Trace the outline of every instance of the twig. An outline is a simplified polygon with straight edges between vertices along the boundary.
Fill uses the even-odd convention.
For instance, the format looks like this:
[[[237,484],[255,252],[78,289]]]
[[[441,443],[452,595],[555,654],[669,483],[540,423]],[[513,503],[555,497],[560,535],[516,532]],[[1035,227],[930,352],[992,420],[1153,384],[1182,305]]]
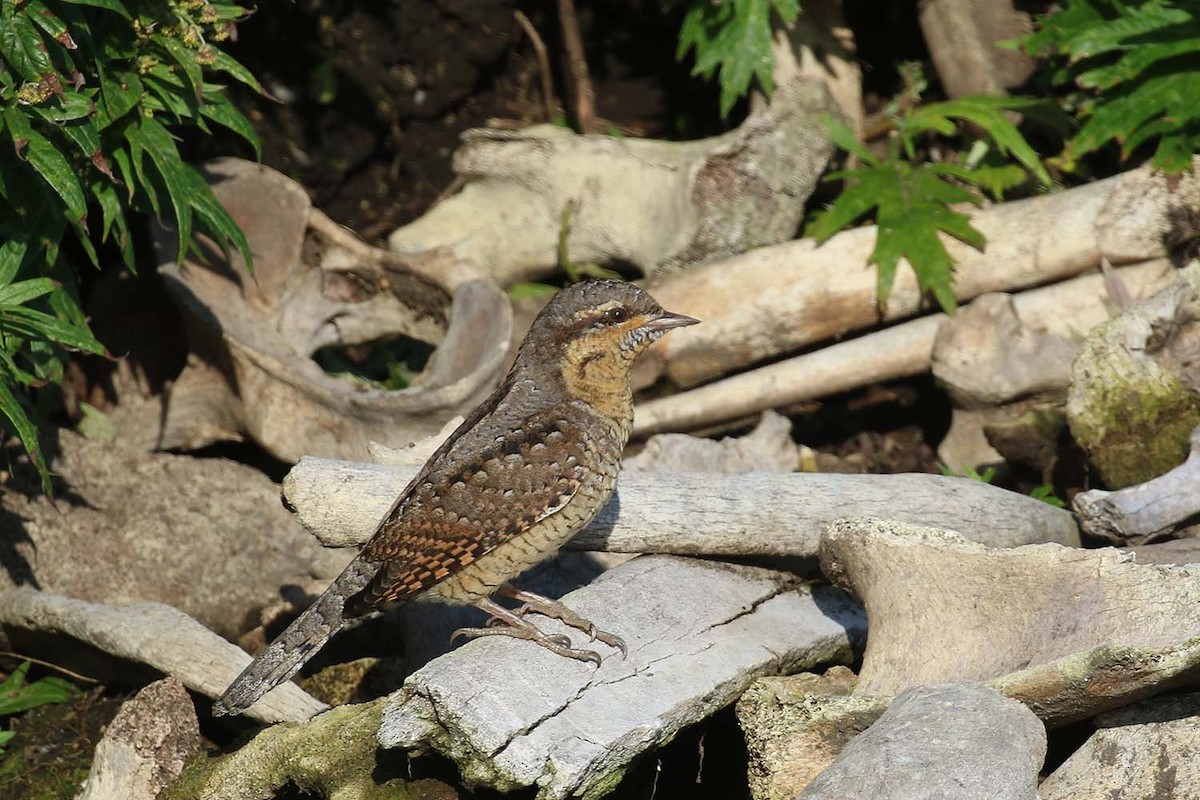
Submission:
[[[93,684],[100,684],[99,680],[80,674],[61,666],[33,657],[10,651],[0,651],[0,657],[7,657],[30,662],[62,673],[77,680]]]
[[[590,79],[576,12],[573,0],[558,0],[558,12],[574,95],[573,109],[580,132],[584,134],[594,133],[595,125],[594,92]]]
[[[553,121],[555,114],[555,110],[548,52],[544,42],[526,15],[521,10],[515,10],[514,15],[517,22],[528,37],[535,51],[537,59],[544,113],[547,122]]]

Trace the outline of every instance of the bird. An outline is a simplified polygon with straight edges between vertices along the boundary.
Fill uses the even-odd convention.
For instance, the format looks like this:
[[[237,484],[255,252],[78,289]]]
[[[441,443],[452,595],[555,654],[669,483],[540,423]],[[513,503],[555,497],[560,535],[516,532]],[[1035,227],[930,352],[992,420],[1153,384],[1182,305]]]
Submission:
[[[590,279],[559,290],[533,321],[504,380],[439,447],[401,493],[361,551],[323,593],[245,668],[213,705],[214,716],[241,714],[272,688],[291,678],[333,635],[416,597],[481,608],[491,616],[486,627],[458,629],[451,639],[503,635],[531,641],[559,655],[600,665],[602,660],[594,650],[575,648],[567,635],[545,633],[528,618],[530,614],[554,618],[625,654],[624,641],[572,612],[560,602],[515,588],[509,580],[549,557],[592,520],[612,496],[633,422],[631,374],[635,359],[667,331],[700,322],[694,318],[664,310],[650,294],[630,282]],[[511,610],[492,599],[498,595],[524,604]]]

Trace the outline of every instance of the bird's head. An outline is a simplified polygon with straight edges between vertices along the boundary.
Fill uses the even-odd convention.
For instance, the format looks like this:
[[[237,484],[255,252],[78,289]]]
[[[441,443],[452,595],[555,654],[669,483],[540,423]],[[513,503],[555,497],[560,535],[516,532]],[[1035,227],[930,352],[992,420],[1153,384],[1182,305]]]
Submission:
[[[607,388],[629,394],[629,375],[635,358],[670,329],[695,324],[699,320],[666,311],[645,291],[630,283],[594,280],[577,283],[558,292],[534,321],[518,355],[518,365],[536,359],[539,363],[560,363],[567,385],[581,395]]]

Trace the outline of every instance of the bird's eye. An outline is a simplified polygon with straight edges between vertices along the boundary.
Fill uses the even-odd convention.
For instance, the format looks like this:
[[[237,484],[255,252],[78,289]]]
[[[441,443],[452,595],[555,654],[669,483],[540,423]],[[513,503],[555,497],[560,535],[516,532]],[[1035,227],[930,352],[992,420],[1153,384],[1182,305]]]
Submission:
[[[605,317],[608,322],[613,323],[621,323],[626,322],[629,316],[626,308],[618,306],[610,309],[605,312]]]

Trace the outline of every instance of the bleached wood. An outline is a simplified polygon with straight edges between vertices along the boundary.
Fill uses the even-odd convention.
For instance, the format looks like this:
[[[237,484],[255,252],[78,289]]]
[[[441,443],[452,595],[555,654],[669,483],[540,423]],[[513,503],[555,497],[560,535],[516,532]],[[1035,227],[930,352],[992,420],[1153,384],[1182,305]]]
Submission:
[[[819,246],[810,238],[761,248],[651,283],[650,290],[666,308],[699,318],[705,323],[676,333],[656,345],[644,360],[639,381],[646,386],[664,374],[679,385],[691,386],[750,365],[884,322],[906,319],[925,309],[912,269],[902,263],[885,311],[881,316],[875,297],[876,272],[868,260],[876,240],[874,225],[842,232]],[[996,205],[971,213],[972,222],[988,239],[983,253],[947,236],[942,240],[956,261],[954,291],[960,302],[988,292],[1011,291],[1067,279],[1099,266],[1103,257],[1117,267],[1166,256],[1164,237],[1172,228],[1172,212],[1179,207],[1200,207],[1200,173],[1185,173],[1176,182],[1145,167],[1072,189]]]
[[[1070,513],[1023,495],[964,478],[924,474],[870,475],[801,473],[748,473],[732,475],[701,473],[628,473],[621,475],[616,496],[570,545],[575,549],[696,555],[815,556],[824,526],[840,518],[869,514],[904,522],[950,528],[975,541],[997,548],[1045,541],[1078,546],[1078,531]],[[418,468],[411,466],[366,464],[304,457],[283,480],[284,501],[296,511],[297,519],[327,546],[350,546],[365,543]]]
[[[562,598],[572,609],[625,639],[630,652],[624,660],[610,648],[599,646],[606,659],[600,668],[564,659],[529,643],[500,637],[474,641],[416,671],[392,698],[380,726],[379,742],[385,747],[432,747],[455,762],[467,783],[508,791],[537,785],[540,800],[601,793],[615,784],[634,757],[666,742],[680,730],[736,699],[753,678],[851,658],[851,645],[866,632],[857,602],[834,589],[799,587],[784,573],[667,556],[644,556],[613,569],[593,583]],[[538,620],[549,632],[568,630],[549,621]]]
[[[114,605],[93,603],[25,588],[0,591],[0,626],[68,636],[118,658],[148,665],[165,674],[176,678],[188,689],[211,698],[217,697],[251,660],[244,651],[209,630],[181,611],[159,603],[145,602]],[[327,707],[292,683],[284,683],[267,694],[245,715],[265,722],[296,721],[307,719]]]
[[[929,371],[934,340],[944,315],[940,314],[919,318],[712,383],[702,387],[638,405],[635,413],[634,436],[643,436],[666,431],[690,430],[755,414],[767,408],[777,408],[876,383],[920,374]],[[1059,335],[1081,334],[1108,318],[1103,276],[1095,273],[1013,296],[1020,318]],[[1173,270],[1166,258],[1115,270],[1134,296],[1146,296],[1171,282]],[[693,327],[673,334],[686,336]],[[693,329],[706,328],[707,320]]]

